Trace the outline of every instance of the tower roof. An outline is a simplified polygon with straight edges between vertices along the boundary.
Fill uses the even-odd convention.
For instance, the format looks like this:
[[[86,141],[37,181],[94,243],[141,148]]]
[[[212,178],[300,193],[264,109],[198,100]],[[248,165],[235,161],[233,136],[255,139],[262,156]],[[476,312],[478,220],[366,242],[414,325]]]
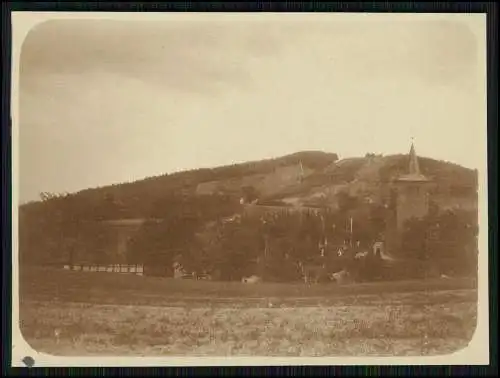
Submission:
[[[412,142],[409,154],[409,160],[408,173],[399,177],[397,181],[429,181],[429,179],[422,174],[420,170],[418,159],[413,142]]]
[[[414,145],[412,142],[409,154],[409,174],[418,175],[420,175],[420,170],[417,156],[415,150]]]

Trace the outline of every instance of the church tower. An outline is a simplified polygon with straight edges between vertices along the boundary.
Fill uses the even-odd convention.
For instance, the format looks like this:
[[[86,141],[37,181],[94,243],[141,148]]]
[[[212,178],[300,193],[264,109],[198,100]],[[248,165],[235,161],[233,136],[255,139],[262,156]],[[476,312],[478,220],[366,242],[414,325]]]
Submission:
[[[397,195],[396,200],[396,216],[397,230],[401,232],[406,221],[412,218],[420,219],[426,216],[429,210],[429,190],[432,182],[420,172],[418,159],[413,142],[409,154],[408,173],[398,177],[395,181]]]

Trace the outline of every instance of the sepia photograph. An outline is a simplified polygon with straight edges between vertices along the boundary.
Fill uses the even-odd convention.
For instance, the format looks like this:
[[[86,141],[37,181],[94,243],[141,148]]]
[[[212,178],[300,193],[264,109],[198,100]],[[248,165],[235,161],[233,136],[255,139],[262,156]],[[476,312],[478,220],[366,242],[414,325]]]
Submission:
[[[447,361],[446,357],[461,354],[456,364],[463,364],[468,352],[488,361],[486,91],[486,20],[484,14],[207,14],[88,14],[13,15],[13,280],[13,363],[37,365],[44,358],[101,362],[99,358],[121,358],[124,366],[139,358],[187,358],[193,361],[275,361],[337,361],[355,357],[359,363],[391,364],[399,358]]]

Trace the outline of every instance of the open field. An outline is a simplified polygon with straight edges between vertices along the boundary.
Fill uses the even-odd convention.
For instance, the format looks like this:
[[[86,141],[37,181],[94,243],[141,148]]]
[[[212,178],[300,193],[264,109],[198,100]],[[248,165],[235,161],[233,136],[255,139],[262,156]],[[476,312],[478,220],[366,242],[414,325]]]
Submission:
[[[447,354],[465,347],[475,330],[477,299],[474,282],[467,280],[443,280],[362,284],[340,286],[329,284],[308,287],[302,284],[270,284],[246,285],[239,283],[230,283],[177,280],[105,273],[78,272],[21,268],[20,303],[21,329],[26,340],[35,350],[58,355],[126,355],[273,355],[306,356]]]

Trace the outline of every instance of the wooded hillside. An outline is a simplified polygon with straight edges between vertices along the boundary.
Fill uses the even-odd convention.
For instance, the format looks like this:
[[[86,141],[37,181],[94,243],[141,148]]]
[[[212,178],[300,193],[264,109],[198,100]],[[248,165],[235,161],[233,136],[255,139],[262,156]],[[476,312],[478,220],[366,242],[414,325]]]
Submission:
[[[330,249],[345,242],[346,214],[362,214],[355,219],[356,239],[367,246],[379,237],[388,219],[387,198],[394,178],[407,171],[408,155],[380,156],[368,154],[364,157],[338,160],[336,154],[308,151],[273,159],[208,169],[201,169],[164,175],[134,182],[84,190],[74,194],[58,196],[45,194],[43,200],[21,206],[19,214],[20,255],[22,263],[41,264],[67,262],[72,254],[83,253],[91,260],[104,262],[109,258],[109,234],[98,222],[104,220],[134,218],[148,219],[153,217],[160,222],[148,223],[129,241],[130,260],[166,267],[170,265],[175,256],[182,255],[186,265],[199,268],[203,266],[212,267],[215,261],[219,262],[220,274],[228,279],[248,271],[264,245],[263,235],[271,235],[270,245],[274,250],[266,270],[282,267],[282,280],[293,275],[293,263],[285,269],[289,257],[304,259],[310,253],[318,253],[318,242],[329,237]],[[443,219],[472,230],[477,202],[477,172],[454,164],[420,157],[421,171],[435,182],[432,199],[445,210],[449,205],[459,204],[463,207]],[[328,207],[329,218],[320,222],[318,217],[283,216],[269,219],[265,233],[260,219],[242,218],[236,222],[226,222],[225,218],[243,214],[242,199],[246,202],[258,201],[256,205]],[[443,240],[433,242],[431,249],[435,250],[448,241]],[[408,231],[408,238],[416,237],[418,231]],[[456,242],[450,249],[461,250]],[[201,192],[199,186],[208,183]],[[427,223],[440,222],[433,218]],[[473,239],[464,244],[473,245]],[[466,234],[473,238],[474,232]]]

